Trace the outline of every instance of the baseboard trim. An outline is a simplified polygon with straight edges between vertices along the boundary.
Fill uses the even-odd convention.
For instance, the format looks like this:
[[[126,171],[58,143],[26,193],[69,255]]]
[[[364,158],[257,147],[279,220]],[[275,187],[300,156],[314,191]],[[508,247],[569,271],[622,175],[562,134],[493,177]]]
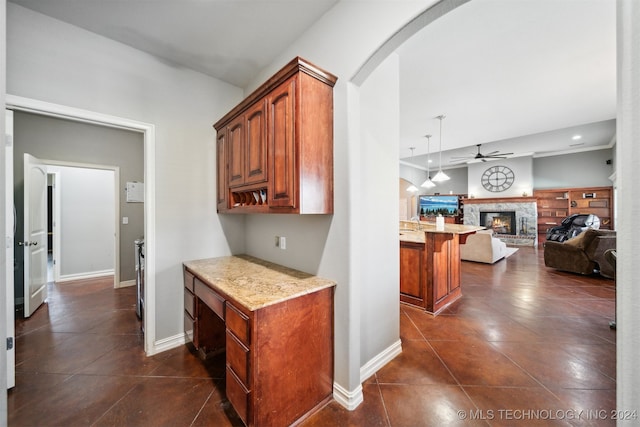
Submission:
[[[128,280],[126,281],[121,281],[116,288],[123,288],[127,287],[136,286],[136,280]]]
[[[402,352],[402,344],[400,339],[381,352],[360,368],[360,381],[363,383],[372,376],[380,369],[398,355]]]
[[[114,276],[114,270],[105,270],[103,271],[89,272],[83,273],[73,274],[61,276],[56,280],[56,283],[60,283],[65,282],[81,280],[90,279],[109,276]]]
[[[380,369],[390,361],[402,352],[402,344],[400,339],[385,349],[360,368],[360,383],[354,390],[350,391],[346,389],[334,381],[333,392],[333,397],[335,401],[345,408],[350,411],[354,410],[364,401],[363,394],[362,384]]]
[[[176,348],[186,343],[185,335],[184,333],[180,333],[173,336],[165,338],[155,341],[152,349],[148,353],[147,351],[147,356],[152,356],[159,353]]]
[[[363,401],[363,393],[362,384],[358,385],[356,389],[352,391],[347,390],[338,384],[339,383],[334,382],[333,389],[333,397],[336,401],[338,403],[345,408],[350,411],[355,410]]]

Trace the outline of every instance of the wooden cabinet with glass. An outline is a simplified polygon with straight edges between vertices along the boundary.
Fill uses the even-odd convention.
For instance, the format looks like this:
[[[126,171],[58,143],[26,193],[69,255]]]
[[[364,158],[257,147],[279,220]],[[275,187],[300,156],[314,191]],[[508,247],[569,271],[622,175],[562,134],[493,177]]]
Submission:
[[[217,178],[217,212],[236,213],[273,213],[328,214],[333,213],[333,87],[338,78],[298,57],[293,60],[216,123],[218,147]]]
[[[538,244],[546,242],[546,233],[548,229],[560,225],[562,220],[568,216],[575,214],[593,214],[599,217],[601,229],[614,229],[613,219],[613,187],[585,187],[583,188],[565,188],[538,190],[534,190],[534,196],[537,200],[538,222]]]

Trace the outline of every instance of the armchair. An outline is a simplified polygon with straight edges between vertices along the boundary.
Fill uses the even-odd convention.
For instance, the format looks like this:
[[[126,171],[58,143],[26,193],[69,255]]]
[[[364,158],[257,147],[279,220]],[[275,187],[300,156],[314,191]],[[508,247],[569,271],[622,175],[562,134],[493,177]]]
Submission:
[[[544,256],[545,266],[564,271],[577,273],[586,275],[598,272],[604,277],[610,278],[614,277],[615,272],[611,265],[606,260],[604,256],[606,249],[616,249],[616,231],[588,229],[577,236],[563,242],[549,241],[545,242],[544,247]]]
[[[460,245],[460,249],[461,259],[467,261],[472,261],[492,264],[503,258],[507,255],[507,248],[506,244],[497,238],[493,237],[493,230],[481,230],[468,236],[465,243]]]

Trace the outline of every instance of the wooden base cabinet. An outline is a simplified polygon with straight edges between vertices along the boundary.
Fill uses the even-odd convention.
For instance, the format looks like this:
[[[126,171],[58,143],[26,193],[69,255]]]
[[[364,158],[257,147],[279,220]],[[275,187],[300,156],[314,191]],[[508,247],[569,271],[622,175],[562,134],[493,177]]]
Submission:
[[[333,286],[251,311],[244,307],[230,296],[217,291],[214,284],[203,282],[196,274],[185,268],[185,292],[189,293],[188,299],[194,298],[197,313],[194,323],[185,322],[185,329],[193,327],[193,344],[204,358],[222,343],[226,356],[226,396],[246,426],[288,426],[304,418],[323,406],[333,397]],[[188,315],[185,305],[185,320]]]
[[[328,214],[333,213],[333,87],[337,81],[336,77],[301,58],[297,57],[284,67],[214,125],[217,132],[217,193],[217,212],[236,213],[273,213]]]

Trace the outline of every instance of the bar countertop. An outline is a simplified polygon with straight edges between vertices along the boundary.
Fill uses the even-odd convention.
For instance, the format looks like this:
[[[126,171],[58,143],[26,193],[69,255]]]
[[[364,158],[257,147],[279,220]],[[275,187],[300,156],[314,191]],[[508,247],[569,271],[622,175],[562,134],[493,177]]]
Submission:
[[[204,282],[235,300],[249,310],[254,311],[267,306],[337,285],[333,281],[246,255],[238,255],[204,259],[184,262],[184,266]]]
[[[425,243],[425,233],[434,233],[457,234],[461,235],[473,233],[477,231],[485,229],[486,227],[457,224],[445,223],[443,229],[436,229],[436,223],[420,221],[420,230],[418,230],[418,224],[414,221],[400,221],[400,226],[399,231],[400,241],[420,243]]]

